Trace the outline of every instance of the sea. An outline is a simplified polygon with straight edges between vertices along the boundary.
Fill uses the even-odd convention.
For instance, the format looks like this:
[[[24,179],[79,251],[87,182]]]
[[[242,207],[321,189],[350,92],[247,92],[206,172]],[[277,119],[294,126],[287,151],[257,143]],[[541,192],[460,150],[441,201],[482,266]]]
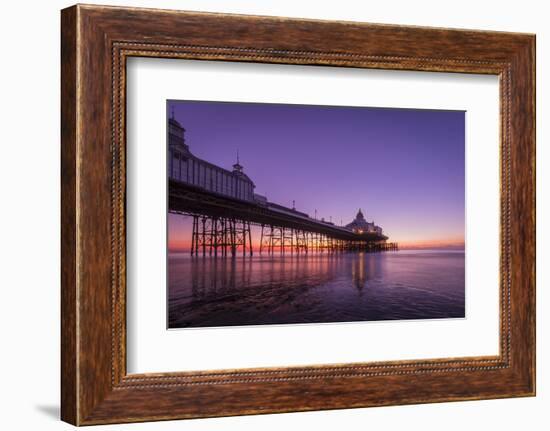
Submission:
[[[168,328],[224,327],[228,326],[302,324],[419,319],[463,318],[465,314],[465,250],[424,249],[420,250],[404,250],[372,253],[348,252],[261,255],[230,257],[191,256],[187,253],[170,253],[168,257]]]

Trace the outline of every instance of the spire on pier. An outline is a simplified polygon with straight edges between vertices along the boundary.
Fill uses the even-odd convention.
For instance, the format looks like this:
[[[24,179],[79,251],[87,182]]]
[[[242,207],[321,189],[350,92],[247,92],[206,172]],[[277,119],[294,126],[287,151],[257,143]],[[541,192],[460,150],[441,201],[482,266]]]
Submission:
[[[234,171],[241,172],[242,172],[243,168],[243,167],[240,163],[239,156],[239,152],[237,148],[237,160],[235,164],[233,166]]]

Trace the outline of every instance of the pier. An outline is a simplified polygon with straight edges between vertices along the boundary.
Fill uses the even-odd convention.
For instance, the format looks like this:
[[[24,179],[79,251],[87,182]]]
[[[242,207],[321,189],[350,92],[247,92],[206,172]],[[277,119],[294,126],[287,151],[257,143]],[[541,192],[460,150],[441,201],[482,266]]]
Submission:
[[[388,238],[374,222],[367,222],[360,209],[354,221],[345,226],[338,226],[333,223],[297,210],[270,201],[264,196],[254,193],[255,184],[244,172],[238,158],[231,171],[193,156],[185,140],[185,129],[173,118],[169,118],[168,209],[170,213],[192,216],[191,255],[220,256],[253,255],[253,242],[251,226],[259,226],[259,254],[290,253],[296,254],[361,251],[366,252],[377,252],[398,250],[397,243],[387,242]]]

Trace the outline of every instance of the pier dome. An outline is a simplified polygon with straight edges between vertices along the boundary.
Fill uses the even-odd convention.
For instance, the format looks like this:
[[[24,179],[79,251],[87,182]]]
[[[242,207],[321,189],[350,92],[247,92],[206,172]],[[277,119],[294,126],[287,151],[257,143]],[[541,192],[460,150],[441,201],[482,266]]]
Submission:
[[[382,230],[373,223],[375,222],[367,222],[363,214],[361,209],[359,209],[355,218],[353,221],[345,226],[348,229],[360,234],[370,232],[377,232]]]

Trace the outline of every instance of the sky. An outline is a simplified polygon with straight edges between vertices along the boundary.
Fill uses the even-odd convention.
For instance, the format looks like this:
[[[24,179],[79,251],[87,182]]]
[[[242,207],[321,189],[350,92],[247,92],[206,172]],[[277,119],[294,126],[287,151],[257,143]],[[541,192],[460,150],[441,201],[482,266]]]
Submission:
[[[459,111],[273,104],[169,101],[167,115],[173,115],[186,130],[186,142],[195,156],[230,170],[238,154],[245,173],[256,183],[255,192],[266,196],[270,201],[291,207],[293,199],[297,210],[331,220],[337,225],[351,223],[360,207],[367,219],[382,227],[390,242],[397,242],[404,247],[463,246],[465,230],[465,111]],[[190,222],[181,216],[169,215],[169,250],[188,249],[191,236]]]

